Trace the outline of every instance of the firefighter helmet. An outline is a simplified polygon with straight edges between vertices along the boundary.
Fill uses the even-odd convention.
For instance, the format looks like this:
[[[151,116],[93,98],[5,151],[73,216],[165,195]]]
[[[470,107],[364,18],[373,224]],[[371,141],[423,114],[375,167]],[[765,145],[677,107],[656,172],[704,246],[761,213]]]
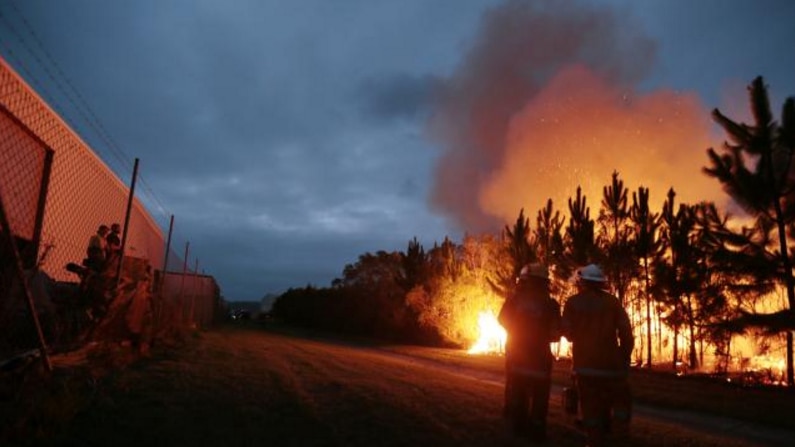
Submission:
[[[548,279],[549,274],[547,266],[543,264],[539,263],[532,263],[524,266],[520,272],[518,280],[520,281],[525,280],[531,277],[541,278],[544,279]]]
[[[607,279],[604,274],[602,270],[598,265],[594,264],[590,264],[580,268],[576,270],[575,276],[577,280],[595,282],[603,283],[607,281]]]

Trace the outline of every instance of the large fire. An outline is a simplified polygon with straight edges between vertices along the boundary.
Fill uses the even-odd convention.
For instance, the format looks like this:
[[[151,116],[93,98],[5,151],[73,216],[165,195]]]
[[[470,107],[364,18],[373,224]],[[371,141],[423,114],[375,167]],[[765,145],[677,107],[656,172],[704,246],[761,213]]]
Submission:
[[[471,354],[496,353],[500,354],[504,353],[507,336],[505,329],[499,323],[496,317],[492,311],[484,311],[479,314],[478,319],[478,339],[467,352]]]
[[[741,337],[737,336],[734,343],[736,347],[732,351],[732,361],[727,367],[731,375],[727,375],[727,381],[733,376],[752,383],[784,385],[784,371],[785,365],[783,357],[779,355],[755,355],[753,337]],[[494,312],[489,310],[478,313],[477,332],[477,339],[466,352],[470,354],[489,354],[504,355],[507,338],[507,334],[504,328],[500,325]],[[671,362],[671,344],[674,334],[670,328],[655,321],[652,329],[655,333],[655,368],[666,368]],[[559,341],[550,343],[550,350],[556,358],[571,357],[571,344],[564,336]],[[635,320],[636,356],[644,353],[645,327],[637,317]],[[680,332],[677,337],[682,360],[687,358],[688,335]],[[715,371],[717,358],[709,354],[698,371]],[[687,368],[682,362],[678,362],[677,373],[680,375],[685,374]],[[634,356],[636,366],[644,364]]]
[[[507,337],[506,331],[498,322],[496,317],[492,311],[482,311],[478,317],[478,338],[467,352],[470,354],[504,354]],[[559,342],[550,343],[550,349],[556,358],[561,357],[566,357],[570,355],[570,344],[565,337],[561,337]]]
[[[713,134],[709,110],[695,91],[656,88],[647,82],[654,69],[655,41],[606,5],[583,12],[563,1],[537,8],[536,2],[505,2],[485,16],[470,50],[448,79],[439,79],[440,93],[435,98],[427,132],[443,150],[436,172],[431,198],[433,206],[469,232],[491,232],[513,222],[519,209],[531,217],[552,198],[554,209],[565,213],[567,202],[580,188],[593,217],[597,214],[604,187],[616,171],[630,192],[640,187],[650,188],[650,205],[659,211],[669,189],[674,188],[678,203],[715,202],[720,208],[727,198],[717,182],[700,171],[708,163],[707,148],[719,146],[723,138]],[[634,364],[673,369],[680,363],[688,372],[765,373],[764,382],[776,382],[783,373],[785,340],[748,334],[719,341],[721,351],[698,327],[673,329],[665,323],[665,314],[671,310],[656,307],[649,323],[644,302],[628,306],[635,336]],[[491,311],[478,315],[479,332],[470,353],[504,353],[506,335]],[[471,336],[480,302],[465,308],[457,332]],[[557,357],[571,355],[567,340],[550,346]],[[769,310],[787,308],[786,302]]]

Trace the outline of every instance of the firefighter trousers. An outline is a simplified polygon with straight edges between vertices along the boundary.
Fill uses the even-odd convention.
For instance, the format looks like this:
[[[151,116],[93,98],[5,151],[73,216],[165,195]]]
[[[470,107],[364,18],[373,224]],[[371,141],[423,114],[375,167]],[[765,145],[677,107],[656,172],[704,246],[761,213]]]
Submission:
[[[509,421],[514,432],[519,435],[523,435],[540,440],[544,439],[546,435],[546,423],[549,405],[550,387],[550,377],[534,377],[521,374],[512,374],[509,380],[510,388],[506,390],[507,409]]]
[[[579,395],[583,426],[589,439],[589,446],[599,447],[605,444],[608,432],[618,438],[626,437],[628,433],[632,409],[632,401],[630,389],[626,377],[590,377],[581,375],[576,378]]]

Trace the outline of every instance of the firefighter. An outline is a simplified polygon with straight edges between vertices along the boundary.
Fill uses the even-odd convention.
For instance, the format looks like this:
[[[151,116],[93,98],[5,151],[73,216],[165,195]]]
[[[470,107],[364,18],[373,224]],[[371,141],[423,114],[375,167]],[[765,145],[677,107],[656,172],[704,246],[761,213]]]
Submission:
[[[573,370],[578,390],[583,427],[589,447],[603,447],[609,430],[624,438],[628,432],[631,413],[631,397],[627,379],[634,342],[628,315],[616,297],[604,290],[607,280],[599,266],[592,264],[577,270],[574,277],[579,291],[567,300],[563,310],[562,323],[563,335],[572,342]]]
[[[521,270],[514,293],[505,302],[499,314],[498,320],[507,331],[506,354],[506,369],[505,412],[514,433],[536,442],[543,442],[546,438],[546,425],[550,387],[550,380],[553,358],[549,343],[560,338],[560,307],[556,301],[550,297],[548,271],[546,266],[537,263],[527,265]]]

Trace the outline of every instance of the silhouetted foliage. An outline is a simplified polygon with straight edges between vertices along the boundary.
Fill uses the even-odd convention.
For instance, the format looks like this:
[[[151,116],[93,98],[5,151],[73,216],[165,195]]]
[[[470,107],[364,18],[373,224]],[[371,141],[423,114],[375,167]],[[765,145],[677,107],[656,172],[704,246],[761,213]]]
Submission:
[[[628,191],[617,172],[613,172],[611,179],[611,184],[603,188],[603,196],[598,219],[599,229],[597,237],[597,244],[601,250],[601,257],[600,262],[607,275],[611,280],[611,284],[622,305],[627,305],[626,294],[631,278],[636,276],[637,263],[630,239],[629,212],[627,197]]]
[[[410,290],[416,286],[423,283],[427,275],[428,265],[428,258],[422,246],[415,236],[409,243],[405,254],[401,252],[401,269],[398,275],[398,281],[405,291]]]
[[[703,277],[703,267],[699,262],[700,254],[694,240],[695,236],[695,216],[693,207],[686,204],[675,205],[675,191],[671,189],[663,206],[661,232],[661,239],[666,255],[655,264],[655,289],[657,293],[657,299],[667,306],[668,312],[664,319],[674,329],[673,346],[673,367],[679,360],[678,335],[684,325],[690,333],[689,368],[696,368],[698,364],[695,348],[695,329],[693,296],[701,286]]]
[[[597,250],[595,243],[594,222],[590,215],[590,209],[587,205],[587,199],[582,193],[581,187],[577,187],[575,199],[569,198],[568,202],[569,216],[568,224],[564,231],[564,249],[561,275],[570,276],[577,267],[583,266],[593,261]]]
[[[659,214],[651,212],[649,204],[649,188],[639,187],[637,191],[632,193],[632,205],[630,211],[630,218],[633,225],[632,238],[630,245],[635,249],[635,257],[640,260],[642,269],[643,293],[645,300],[645,313],[647,337],[645,341],[646,345],[646,367],[652,367],[652,319],[653,295],[651,291],[651,266],[659,261],[661,254],[661,245],[658,232],[660,224]]]
[[[769,266],[770,272],[777,272],[778,280],[787,292],[789,319],[787,335],[787,380],[790,385],[795,384],[793,365],[793,342],[791,330],[795,329],[795,280],[792,273],[791,245],[787,236],[795,221],[795,136],[795,98],[786,99],[782,112],[782,124],[775,123],[772,115],[766,87],[762,77],[757,77],[748,88],[754,124],[738,123],[725,116],[717,108],[713,112],[713,118],[725,131],[729,139],[724,145],[724,152],[721,156],[711,147],[707,152],[712,166],[703,168],[705,173],[719,180],[727,194],[757,221],[755,228],[764,234],[758,236],[761,242],[768,245],[759,245],[757,249],[766,251],[773,256]],[[736,319],[735,324],[742,326],[763,324],[767,319],[763,316],[748,318],[747,314]],[[767,239],[768,228],[776,231],[777,239]],[[781,315],[788,315],[776,313],[776,326],[781,327]]]
[[[528,219],[524,214],[524,209],[521,209],[513,227],[505,226],[502,233],[504,242],[502,247],[507,258],[507,263],[498,264],[496,273],[488,281],[491,287],[496,294],[503,297],[509,296],[513,291],[517,277],[524,266],[538,258],[531,243],[532,230]]]
[[[513,228],[509,228],[506,224],[504,231],[508,244],[508,249],[512,263],[513,270],[512,276],[515,280],[523,266],[538,259],[538,255],[531,244],[531,238],[532,230],[529,223],[529,218],[525,217],[524,213],[524,209],[521,209]]]
[[[535,247],[539,261],[543,262],[550,269],[551,277],[550,288],[553,295],[558,295],[563,288],[561,283],[569,279],[565,269],[559,268],[563,260],[564,248],[564,244],[562,232],[564,220],[559,211],[554,210],[553,201],[549,199],[545,207],[538,211],[536,222],[536,226],[532,233],[533,247]]]

